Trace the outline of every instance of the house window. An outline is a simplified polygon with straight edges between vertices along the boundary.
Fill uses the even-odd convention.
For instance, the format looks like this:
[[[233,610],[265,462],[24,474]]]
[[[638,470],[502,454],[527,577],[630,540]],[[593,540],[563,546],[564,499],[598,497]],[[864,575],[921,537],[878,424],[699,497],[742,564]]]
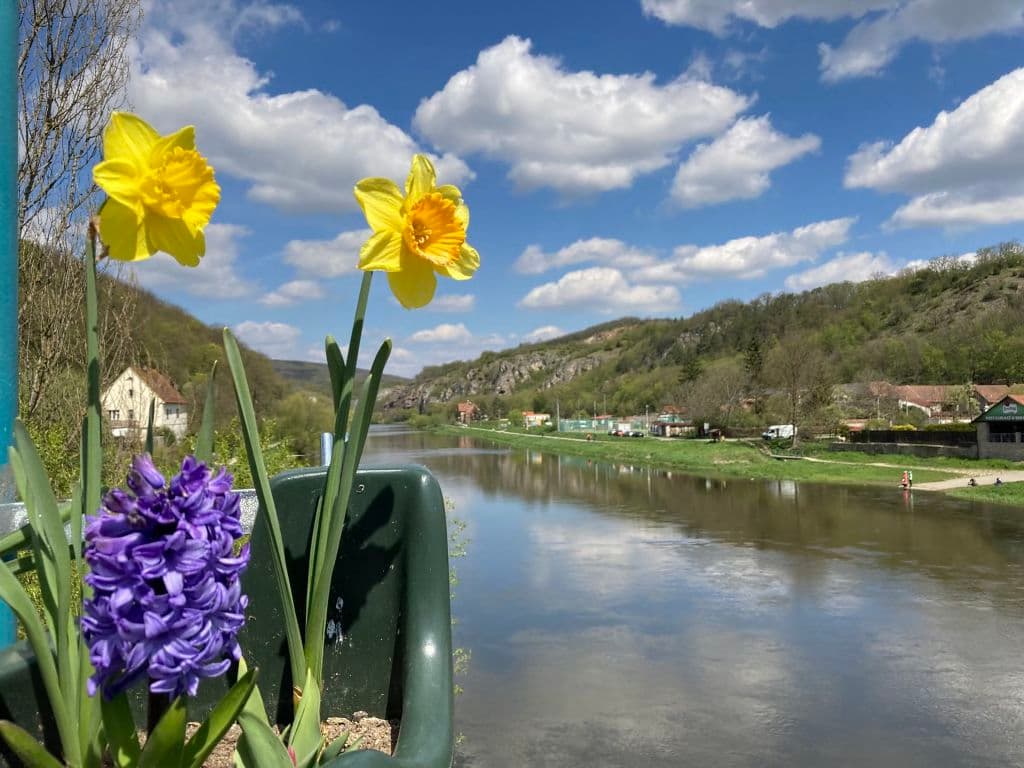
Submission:
[[[108,418],[112,420],[120,420],[120,414],[119,410],[115,409],[109,409],[108,412]]]
[[[129,421],[133,421],[135,420],[135,416],[134,411],[133,409],[129,409],[128,412],[128,419]]]
[[[129,388],[128,392],[128,396],[129,398],[133,398],[134,396],[134,390],[133,388]]]

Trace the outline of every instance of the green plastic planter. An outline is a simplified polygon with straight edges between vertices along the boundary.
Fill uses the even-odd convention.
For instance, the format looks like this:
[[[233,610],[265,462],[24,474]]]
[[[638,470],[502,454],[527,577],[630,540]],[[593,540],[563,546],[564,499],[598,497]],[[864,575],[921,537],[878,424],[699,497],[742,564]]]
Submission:
[[[328,649],[325,654],[322,715],[348,716],[360,710],[377,717],[402,720],[394,756],[365,749],[346,754],[329,763],[333,768],[451,768],[454,740],[450,605],[446,522],[442,496],[437,482],[424,467],[365,469],[358,473],[345,526],[339,563],[332,586]],[[258,519],[253,530],[251,563],[243,582],[250,598],[249,615],[241,640],[247,659],[260,668],[259,683],[269,713],[283,719],[289,711],[292,688],[267,539]],[[323,468],[286,472],[273,479],[272,486],[286,548],[296,605],[303,610],[307,575],[307,554],[313,519],[325,472]],[[48,728],[45,696],[27,645],[20,643],[0,652],[0,717]],[[222,690],[210,684],[195,705],[202,710]]]

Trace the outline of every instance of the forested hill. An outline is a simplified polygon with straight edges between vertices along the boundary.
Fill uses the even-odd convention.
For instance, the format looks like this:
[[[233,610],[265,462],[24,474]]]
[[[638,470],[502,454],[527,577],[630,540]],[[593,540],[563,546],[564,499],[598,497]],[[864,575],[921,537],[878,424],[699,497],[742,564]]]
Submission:
[[[477,359],[424,369],[410,384],[390,389],[381,399],[391,416],[432,409],[468,397],[490,414],[529,409],[553,412],[557,400],[563,417],[579,412],[643,413],[645,408],[678,401],[686,389],[726,367],[743,372],[750,388],[770,386],[777,369],[770,357],[794,348],[819,361],[820,376],[833,384],[884,379],[894,383],[1012,383],[1024,381],[1024,247],[1011,243],[979,250],[974,260],[943,256],[916,270],[859,283],[838,283],[797,294],[764,295],[750,302],[726,301],[686,318],[646,320],[626,318],[548,341],[499,352],[486,352]]]

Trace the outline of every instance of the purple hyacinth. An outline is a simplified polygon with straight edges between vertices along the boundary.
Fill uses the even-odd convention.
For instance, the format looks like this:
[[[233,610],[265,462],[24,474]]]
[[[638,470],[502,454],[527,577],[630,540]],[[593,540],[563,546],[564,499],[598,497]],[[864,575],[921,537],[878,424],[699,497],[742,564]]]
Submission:
[[[95,671],[89,682],[90,696],[101,690],[109,699],[146,676],[151,692],[195,695],[200,678],[222,675],[241,654],[236,636],[244,622],[247,597],[241,593],[240,576],[249,561],[248,543],[235,555],[235,543],[242,533],[239,496],[231,490],[233,477],[222,468],[216,474],[190,454],[184,458],[180,472],[167,483],[148,455],[136,456],[127,478],[128,490],[114,489],[107,493],[97,516],[88,517],[85,532],[85,558],[91,570],[84,579],[94,592],[85,602],[82,627]]]

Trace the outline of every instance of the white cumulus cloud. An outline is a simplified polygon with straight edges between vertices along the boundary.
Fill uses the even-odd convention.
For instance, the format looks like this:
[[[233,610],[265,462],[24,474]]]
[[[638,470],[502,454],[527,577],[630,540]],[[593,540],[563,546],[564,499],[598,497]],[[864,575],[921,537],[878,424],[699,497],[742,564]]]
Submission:
[[[324,294],[321,284],[311,280],[300,280],[286,282],[273,291],[267,293],[259,299],[260,303],[272,307],[289,305],[307,300],[313,300],[323,298]]]
[[[418,331],[409,336],[408,341],[412,343],[465,343],[473,339],[473,335],[463,323],[454,324],[442,323],[433,328]]]
[[[816,135],[808,134],[798,137],[790,137],[776,131],[772,126],[768,114],[760,117],[740,119],[725,133],[710,143],[699,145],[677,171],[671,193],[674,200],[684,207],[697,207],[738,199],[757,198],[770,187],[770,172],[818,149],[822,143]]]
[[[552,269],[585,263],[593,263],[621,268],[630,268],[649,265],[656,261],[656,256],[650,251],[635,247],[616,239],[595,237],[579,240],[552,253],[545,252],[539,245],[528,245],[515,262],[516,271],[525,274],[539,274]]]
[[[232,34],[240,23],[270,27],[290,21],[296,11],[270,3],[247,5],[225,0],[211,4],[198,0],[157,1],[147,5],[146,22],[133,49],[130,97],[135,109],[164,133],[194,122],[199,148],[219,171],[249,182],[249,198],[289,212],[340,212],[358,209],[350,189],[357,180],[370,175],[405,179],[410,156],[421,149],[406,132],[384,119],[371,105],[350,106],[333,94],[314,89],[270,93],[270,76],[236,51]],[[434,157],[442,182],[459,184],[472,176],[466,164],[455,156]]]
[[[993,34],[1008,34],[1024,30],[1024,8],[1018,0],[903,0],[883,14],[863,19],[850,31],[840,45],[834,48],[824,44],[819,45],[822,78],[828,82],[854,77],[878,74],[894,59],[904,45],[915,40],[936,44],[943,44],[980,38]]]
[[[650,285],[630,283],[620,270],[607,267],[593,267],[586,269],[569,272],[556,281],[543,284],[530,290],[519,303],[521,307],[531,309],[587,308],[607,313],[625,311],[637,314],[662,311],[679,304],[679,292],[673,285]]]
[[[537,328],[523,336],[523,340],[527,342],[534,343],[559,337],[565,335],[565,331],[559,327],[554,325],[546,325]]]
[[[370,229],[343,231],[334,238],[327,240],[292,240],[286,243],[283,253],[284,261],[294,266],[305,274],[322,278],[331,278],[353,273],[357,271],[359,249],[372,233]]]
[[[888,275],[896,274],[897,268],[885,253],[860,252],[847,254],[841,253],[834,258],[820,265],[788,276],[785,281],[786,288],[796,291],[808,289],[838,282],[863,282],[879,274]]]
[[[828,21],[849,17],[858,17],[870,11],[892,8],[898,5],[901,0],[642,0],[642,6],[645,13],[671,25],[688,26],[702,29],[720,35],[726,33],[735,22],[749,22],[765,28],[773,28],[790,19],[797,18]]]
[[[475,306],[476,300],[475,295],[469,294],[449,294],[436,297],[428,306],[427,309],[440,312],[459,313],[472,311]]]
[[[629,187],[637,176],[667,166],[685,142],[719,133],[752,102],[748,97],[685,74],[663,85],[650,73],[619,75],[567,70],[557,58],[531,53],[531,41],[512,36],[480,53],[475,64],[453,75],[442,90],[420,103],[414,118],[415,127],[438,147],[459,154],[481,153],[510,164],[509,176],[522,188],[549,187],[569,195]]]
[[[239,241],[249,234],[249,230],[241,225],[218,223],[211,223],[205,228],[206,253],[196,268],[183,268],[170,256],[160,251],[148,259],[130,265],[140,285],[162,295],[170,291],[181,291],[196,296],[212,299],[232,299],[247,296],[255,291],[255,286],[238,273]]]
[[[750,236],[733,239],[722,244],[706,246],[684,245],[674,249],[673,259],[664,266],[676,274],[678,279],[731,275],[746,279],[759,277],[769,270],[816,260],[821,253],[846,242],[855,219],[848,217],[817,222],[786,232],[778,232],[763,236]]]
[[[301,330],[289,324],[272,322],[243,321],[232,328],[238,339],[253,349],[263,353],[273,359],[294,359],[296,349],[300,346]]]
[[[936,45],[981,38],[993,34],[1019,33],[1024,27],[1024,11],[1019,0],[641,0],[644,12],[669,24],[699,28],[722,36],[736,29],[738,23],[751,23],[764,28],[773,28],[794,18],[827,22],[847,18],[859,20],[837,46],[819,44],[821,78],[829,82],[881,73],[907,43],[920,41]]]
[[[849,158],[844,183],[848,188],[865,187],[890,192],[901,192],[915,196],[894,214],[891,224],[906,226],[936,225],[965,226],[1024,220],[1024,113],[1024,67],[1009,73],[973,94],[953,110],[940,112],[929,126],[915,128],[895,145],[879,142],[865,146]]]

